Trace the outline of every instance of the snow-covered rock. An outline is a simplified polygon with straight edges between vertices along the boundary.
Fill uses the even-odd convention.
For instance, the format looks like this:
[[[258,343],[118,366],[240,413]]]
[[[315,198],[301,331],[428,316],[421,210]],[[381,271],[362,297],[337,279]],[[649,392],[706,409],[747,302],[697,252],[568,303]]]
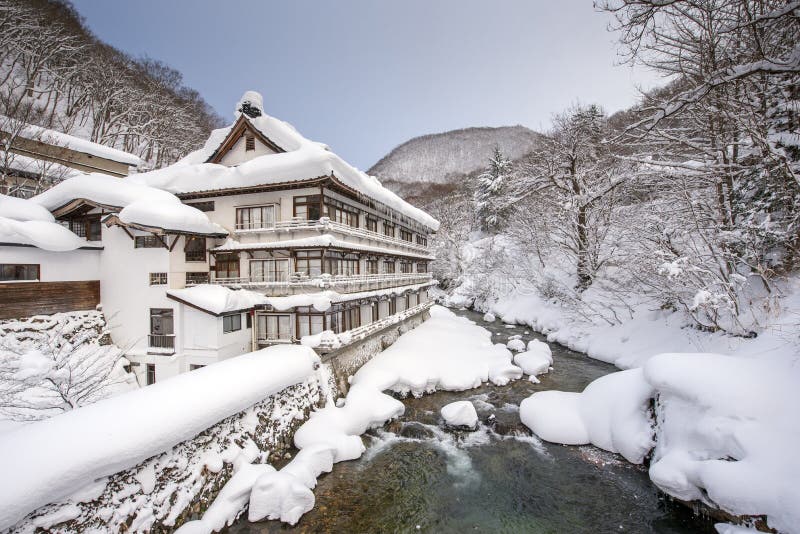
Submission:
[[[507,348],[516,352],[520,352],[525,351],[526,347],[525,343],[522,339],[516,338],[515,339],[511,339],[507,342],[506,346]]]
[[[453,428],[465,428],[473,430],[478,426],[478,416],[474,406],[471,401],[458,401],[445,405],[440,411],[446,425]]]
[[[496,320],[496,316],[492,313],[490,312],[488,312],[484,314],[483,319],[484,321],[489,322],[493,322]]]

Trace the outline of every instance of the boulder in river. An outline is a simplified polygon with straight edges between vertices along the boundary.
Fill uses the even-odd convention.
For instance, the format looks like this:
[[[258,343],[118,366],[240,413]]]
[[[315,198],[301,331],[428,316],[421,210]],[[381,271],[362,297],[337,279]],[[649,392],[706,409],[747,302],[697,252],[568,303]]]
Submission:
[[[475,430],[478,425],[478,416],[474,406],[470,401],[456,401],[445,406],[440,410],[445,423],[446,427],[459,430]]]

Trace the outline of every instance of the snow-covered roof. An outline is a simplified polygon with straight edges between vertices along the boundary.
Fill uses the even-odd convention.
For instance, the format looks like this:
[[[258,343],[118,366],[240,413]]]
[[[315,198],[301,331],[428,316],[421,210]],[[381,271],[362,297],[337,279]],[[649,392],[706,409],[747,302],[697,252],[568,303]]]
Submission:
[[[320,311],[326,311],[333,304],[366,298],[395,295],[410,291],[414,291],[437,284],[436,280],[424,283],[353,293],[340,293],[330,290],[279,297],[268,297],[258,292],[241,289],[231,289],[220,285],[204,284],[182,289],[167,290],[168,297],[218,316],[223,314],[250,309],[260,305],[269,305],[278,310],[282,311],[297,307],[311,306]]]
[[[173,194],[157,188],[97,173],[71,177],[30,200],[52,211],[67,205],[76,200],[82,200],[114,210],[119,210],[118,217],[120,223],[158,229],[190,233],[224,235],[228,233],[223,227],[211,222],[205,213],[184,204]]]
[[[238,113],[237,122],[226,128],[213,131],[203,147],[169,167],[127,177],[127,181],[145,184],[164,189],[176,194],[183,194],[252,187],[301,181],[332,175],[345,185],[364,195],[393,209],[433,230],[438,230],[439,222],[425,212],[413,206],[382,186],[379,180],[353,167],[330,150],[326,145],[308,140],[296,131],[290,124],[267,115],[260,108],[261,116],[253,117]],[[237,166],[231,167],[206,162],[217,150],[240,120],[246,121],[255,129],[286,152],[258,156]],[[259,94],[251,91],[245,94],[251,106],[258,105],[261,99]]]
[[[368,252],[390,256],[403,256],[433,260],[433,256],[412,252],[406,252],[395,249],[364,245],[338,239],[330,234],[322,234],[317,236],[295,239],[266,242],[240,242],[229,237],[224,244],[214,248],[212,252],[221,252],[249,250],[267,250],[296,248],[329,247]]]
[[[204,284],[182,289],[167,290],[167,296],[171,298],[216,315],[249,309],[261,304],[266,304],[266,297],[262,294],[243,289],[234,290],[218,285]]]
[[[43,174],[46,178],[61,179],[65,179],[77,175],[83,174],[83,172],[67,166],[26,156],[21,154],[13,154],[13,157],[9,158],[7,167],[14,171],[36,175]]]
[[[138,156],[110,147],[71,135],[34,125],[25,125],[19,131],[19,136],[28,139],[36,140],[45,143],[102,158],[134,166],[140,166],[144,163]],[[4,123],[10,120],[6,117],[0,117],[0,121]]]
[[[0,244],[23,245],[31,245],[48,251],[69,251],[88,246],[87,242],[79,237],[63,226],[54,222],[53,216],[41,206],[29,200],[0,195]]]

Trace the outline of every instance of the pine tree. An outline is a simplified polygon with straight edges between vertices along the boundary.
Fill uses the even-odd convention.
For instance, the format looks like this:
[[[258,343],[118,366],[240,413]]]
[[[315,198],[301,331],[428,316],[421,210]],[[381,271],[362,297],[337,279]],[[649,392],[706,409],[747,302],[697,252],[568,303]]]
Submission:
[[[473,199],[475,207],[476,217],[480,228],[484,231],[499,231],[504,224],[509,207],[507,200],[507,192],[511,178],[512,162],[504,156],[499,147],[495,147],[489,165],[484,172],[478,176]]]

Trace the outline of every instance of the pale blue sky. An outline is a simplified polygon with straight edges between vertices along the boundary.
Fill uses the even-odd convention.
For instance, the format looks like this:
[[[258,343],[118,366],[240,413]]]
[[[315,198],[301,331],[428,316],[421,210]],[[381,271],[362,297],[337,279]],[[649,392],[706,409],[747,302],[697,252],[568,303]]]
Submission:
[[[284,0],[280,1],[236,0],[72,0],[92,31],[106,42],[133,55],[160,59],[183,73],[186,84],[198,90],[226,120],[232,119],[233,106],[246,89],[262,92],[267,113],[293,123],[306,137],[329,144],[337,153],[364,170],[398,144],[414,136],[470,126],[524,125],[540,131],[547,128],[551,115],[577,101],[599,103],[612,113],[635,102],[637,83],[650,87],[656,82],[654,75],[617,64],[616,36],[606,31],[608,16],[594,11],[590,0]]]

